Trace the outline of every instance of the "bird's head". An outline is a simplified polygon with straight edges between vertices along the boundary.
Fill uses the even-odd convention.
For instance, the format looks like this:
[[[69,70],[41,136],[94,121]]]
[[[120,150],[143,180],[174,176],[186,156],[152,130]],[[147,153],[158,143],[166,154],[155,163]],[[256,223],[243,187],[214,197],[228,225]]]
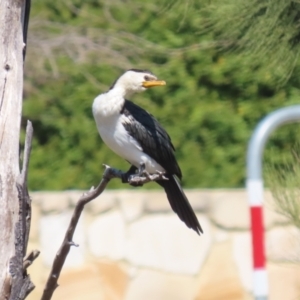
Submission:
[[[130,69],[120,76],[111,88],[111,89],[118,88],[122,89],[124,92],[124,96],[130,96],[135,93],[144,91],[149,88],[157,86],[161,86],[166,85],[166,81],[158,80],[156,76],[152,73],[151,72],[146,70]]]

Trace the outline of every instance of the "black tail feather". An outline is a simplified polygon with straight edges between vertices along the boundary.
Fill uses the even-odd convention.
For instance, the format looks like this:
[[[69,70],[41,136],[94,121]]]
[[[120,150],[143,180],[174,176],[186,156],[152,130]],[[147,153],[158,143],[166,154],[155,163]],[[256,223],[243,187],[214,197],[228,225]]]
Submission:
[[[182,189],[180,184],[175,176],[176,175],[165,175],[170,180],[161,180],[156,182],[161,185],[165,190],[168,199],[173,210],[186,225],[194,230],[200,235],[203,231],[195,214],[187,198]]]

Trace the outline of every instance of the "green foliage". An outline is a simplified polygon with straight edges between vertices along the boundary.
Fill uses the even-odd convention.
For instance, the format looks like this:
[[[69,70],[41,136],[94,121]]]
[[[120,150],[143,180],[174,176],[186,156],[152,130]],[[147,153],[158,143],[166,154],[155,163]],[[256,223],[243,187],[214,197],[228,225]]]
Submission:
[[[215,33],[220,45],[226,49],[236,49],[243,57],[248,56],[264,65],[269,70],[278,74],[281,81],[285,82],[295,70],[298,61],[300,50],[300,37],[299,32],[300,10],[300,3],[296,1],[268,0],[246,0],[238,0],[234,1],[228,0],[214,0],[204,8],[209,16],[206,25],[206,29],[211,30]]]
[[[278,77],[249,56],[240,57],[232,53],[223,53],[214,49],[215,35],[211,33],[200,34],[199,28],[206,26],[209,15],[205,15],[199,3],[175,1],[169,2],[132,0],[128,1],[69,1],[37,0],[33,5],[31,20],[32,24],[29,33],[33,47],[29,41],[25,88],[24,119],[32,119],[35,131],[29,178],[29,187],[34,190],[53,189],[87,188],[98,183],[103,171],[102,163],[126,170],[129,165],[112,152],[100,140],[92,115],[91,106],[94,98],[100,93],[108,89],[111,84],[127,67],[148,68],[160,78],[167,81],[167,86],[150,90],[134,97],[134,101],[156,116],[168,131],[177,150],[176,155],[183,172],[185,187],[239,187],[244,185],[246,146],[254,127],[263,116],[277,108],[299,102],[299,79],[293,76],[285,86],[277,87]],[[270,150],[279,161],[281,156],[299,137],[299,127],[289,125],[276,132],[267,147],[266,160]],[[109,187],[123,187],[116,179]],[[53,47],[63,38],[64,44]],[[92,51],[85,51],[91,45]]]

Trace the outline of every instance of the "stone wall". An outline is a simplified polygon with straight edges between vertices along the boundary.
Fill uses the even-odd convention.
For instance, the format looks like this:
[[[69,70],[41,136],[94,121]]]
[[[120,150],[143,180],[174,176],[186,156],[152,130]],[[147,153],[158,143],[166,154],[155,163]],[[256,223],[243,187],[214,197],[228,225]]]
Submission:
[[[251,299],[252,277],[251,243],[249,229],[249,211],[245,190],[190,190],[186,192],[204,230],[204,235],[199,236],[193,231],[187,228],[170,209],[168,202],[163,191],[149,191],[141,189],[130,190],[106,191],[97,199],[87,205],[75,234],[74,241],[80,247],[72,247],[59,281],[59,286],[54,295],[53,300],[73,299],[102,300],[219,300],[228,300]],[[42,254],[29,269],[33,281],[37,286],[35,291],[27,298],[31,300],[39,299],[52,262],[61,242],[75,204],[82,193],[81,191],[68,191],[64,192],[39,192],[31,193],[33,201],[33,218],[29,250],[40,249]],[[279,300],[300,299],[300,232],[288,223],[286,219],[275,212],[272,199],[269,192],[265,192],[265,225],[267,229],[266,238],[270,295],[270,300]]]

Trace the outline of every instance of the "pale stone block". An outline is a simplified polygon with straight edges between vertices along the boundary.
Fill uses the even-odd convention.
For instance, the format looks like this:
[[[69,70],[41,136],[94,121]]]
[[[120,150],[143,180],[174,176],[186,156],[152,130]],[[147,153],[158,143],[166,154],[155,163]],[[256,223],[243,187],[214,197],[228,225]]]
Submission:
[[[124,299],[126,291],[128,287],[129,283],[129,277],[127,273],[127,266],[124,266],[124,263],[118,263],[114,261],[108,260],[93,261],[93,265],[97,267],[100,278],[101,276],[101,281],[107,297],[106,299]]]
[[[204,190],[192,189],[186,189],[184,190],[188,199],[194,210],[199,211],[208,211],[210,202],[211,197],[212,199],[212,194],[214,191],[215,190],[210,190],[202,189]]]
[[[33,192],[31,193],[33,201],[38,204],[44,213],[56,211],[62,211],[67,209],[67,208],[75,206],[83,194],[88,191],[72,190],[67,191],[51,192]],[[90,211],[96,214],[106,211],[114,206],[116,202],[116,194],[112,191],[105,191],[105,192],[88,204],[85,209]]]
[[[30,232],[29,239],[32,243],[33,242],[37,243],[39,239],[39,229],[40,219],[42,215],[38,204],[32,201],[31,204],[31,210],[32,208],[31,215],[31,219]]]
[[[224,229],[246,229],[250,227],[250,219],[249,208],[247,200],[245,190],[234,190],[230,191],[226,190],[224,191],[220,190],[215,192],[210,203],[211,209],[210,213],[211,217],[216,224]]]
[[[122,214],[123,214],[125,221],[130,222],[138,218],[143,214],[145,205],[145,194],[144,192],[142,196],[141,193],[131,192],[133,191],[129,190],[127,191],[122,191],[124,192],[118,196],[120,196],[118,200]]]
[[[79,200],[85,191],[81,190],[66,190],[68,191],[63,191],[63,193],[67,199],[69,204],[73,205],[72,206],[76,205]]]
[[[172,211],[169,202],[165,193],[163,189],[160,191],[147,191],[147,196],[145,199],[146,205],[146,210],[150,212],[167,212]],[[188,199],[194,210],[199,211],[207,211],[211,192],[205,190],[203,191],[188,189],[185,192]]]
[[[191,300],[195,299],[196,287],[196,278],[191,276],[187,276],[172,274],[165,273],[153,270],[143,269],[138,272],[136,277],[132,280],[128,288],[125,300],[164,300],[168,299],[177,300]]]
[[[283,214],[278,213],[277,205],[275,200],[269,190],[265,190],[264,193],[264,204],[263,202],[264,212],[265,226],[267,229],[280,225],[286,225],[290,222],[289,221]]]
[[[31,193],[31,195],[33,202],[38,204],[40,206],[42,213],[60,212],[64,211],[69,207],[70,199],[67,197],[65,192],[57,191],[59,192],[35,192]]]
[[[300,277],[300,268],[299,264],[290,263],[290,264],[277,263],[273,263],[269,262],[267,267],[269,284],[269,299],[274,300],[293,300],[300,299],[299,279]]]
[[[62,243],[65,234],[71,218],[71,212],[65,212],[58,214],[53,214],[41,217],[40,222],[40,232],[41,254],[44,263],[48,266],[52,265],[55,256]],[[81,219],[78,224],[74,236],[73,241],[77,244],[79,244],[79,247],[72,247],[66,259],[65,266],[81,266],[84,260],[85,244],[85,235],[82,217],[85,217],[81,215]]]
[[[111,209],[116,205],[117,195],[116,195],[110,191],[104,191],[102,194],[95,199],[88,203],[85,208],[87,211],[94,215],[98,215],[99,214],[107,211]]]
[[[147,206],[147,203],[150,202],[154,201],[159,198],[163,199],[165,194],[164,194],[163,190],[147,190],[141,187],[139,188],[133,188],[121,190],[109,190],[105,192],[110,194],[113,195],[118,204],[124,201],[129,201],[132,199],[136,199],[134,200],[139,201],[144,204],[143,205]]]
[[[213,236],[214,234],[214,242],[218,243],[228,241],[231,237],[230,232],[228,231],[217,228],[215,228],[214,231]]]
[[[293,226],[286,226],[282,227],[277,227],[271,230],[266,233],[266,242],[267,254],[268,258],[272,260],[283,261],[294,261],[292,262],[300,261],[300,230]]]
[[[252,244],[250,232],[241,232],[232,234],[232,243],[233,259],[236,265],[239,272],[239,277],[244,288],[248,291],[252,291],[253,287],[253,279],[252,275],[253,273],[252,260],[253,262],[252,255]]]
[[[193,275],[198,273],[207,255],[210,248],[212,238],[210,232],[210,227],[207,218],[202,215],[198,215],[199,220],[206,234],[199,236],[192,230],[187,228],[184,223],[180,221],[176,214],[171,214],[165,215],[163,214],[145,216],[129,226],[128,235],[128,241],[126,251],[126,259],[131,263],[135,265],[149,267],[169,272]]]
[[[234,229],[245,230],[250,228],[250,206],[249,208],[247,193],[245,189],[231,189],[221,190],[219,189],[211,192],[210,209],[211,207],[210,214],[214,222],[219,226],[225,229],[231,230]],[[274,201],[271,194],[269,190],[264,191],[263,207],[264,223],[266,228],[269,228],[277,224],[287,224],[287,219],[283,216],[277,213],[274,205]]]
[[[145,208],[147,212],[171,212],[171,208],[169,202],[165,193],[163,189],[159,190],[161,191],[147,191],[147,198],[145,198]]]
[[[31,280],[34,284],[35,288],[29,295],[26,299],[31,300],[40,300],[43,292],[46,280],[49,274],[49,270],[45,265],[42,260],[40,256],[35,260],[34,260],[33,264],[29,267],[28,272],[30,276]],[[33,241],[35,242],[29,242],[27,250],[27,254],[33,250],[38,249],[36,250],[41,250],[40,245],[38,240]]]
[[[235,264],[233,258],[231,241],[228,239],[227,241],[216,243],[214,243],[207,259],[198,277],[199,279],[197,296],[193,299],[200,300],[242,300],[247,299],[247,295],[243,287],[238,273],[238,269]]]
[[[119,211],[114,211],[105,213],[96,218],[90,225],[87,233],[89,249],[90,249],[91,253],[97,257],[107,257],[113,259],[122,259],[124,256],[126,238],[125,233],[125,224],[122,215]]]
[[[110,261],[94,261],[80,268],[67,269],[63,271],[59,280],[60,287],[54,293],[56,299],[65,299],[80,300],[84,299],[91,300],[105,300],[109,299],[120,300],[124,299],[125,292],[128,285],[128,277],[124,270],[117,263]]]

